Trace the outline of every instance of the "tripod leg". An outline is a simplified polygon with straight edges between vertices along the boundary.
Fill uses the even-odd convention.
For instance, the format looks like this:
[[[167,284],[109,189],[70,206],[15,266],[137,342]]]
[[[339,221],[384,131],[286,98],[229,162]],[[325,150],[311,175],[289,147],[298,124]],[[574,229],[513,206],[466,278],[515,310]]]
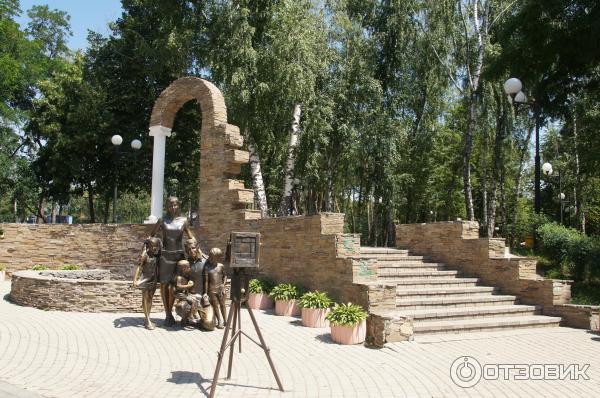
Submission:
[[[235,340],[237,339],[241,340],[241,336],[237,333],[236,333],[239,328],[239,320],[238,316],[239,312],[237,309],[239,306],[239,304],[233,304],[236,301],[232,301],[232,307],[231,305],[230,312],[230,317],[233,311],[233,326],[231,332],[231,344],[229,352],[228,370],[226,380],[231,378],[232,369],[233,357],[235,346]]]
[[[225,348],[226,346],[230,328],[231,328],[232,316],[232,312],[230,312],[227,321],[223,336],[221,347],[218,354],[218,360],[213,378],[209,397],[213,398],[215,393],[219,374],[225,352]],[[232,306],[236,305],[232,301]]]
[[[277,372],[270,355],[270,350],[267,346],[261,332],[252,310],[250,307],[246,307],[249,313],[257,334],[259,338],[263,349],[275,378],[278,385],[280,391],[285,391],[280,380]]]

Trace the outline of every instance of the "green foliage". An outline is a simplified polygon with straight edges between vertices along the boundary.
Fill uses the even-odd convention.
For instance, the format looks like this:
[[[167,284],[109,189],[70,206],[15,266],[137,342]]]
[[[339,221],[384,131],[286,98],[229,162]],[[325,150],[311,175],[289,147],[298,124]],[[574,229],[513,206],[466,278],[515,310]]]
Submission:
[[[0,263],[0,271],[2,271],[6,270],[7,266],[6,264],[2,263]]]
[[[334,325],[339,326],[356,326],[362,321],[367,318],[368,314],[360,305],[350,303],[346,304],[336,304],[332,309],[325,317]]]
[[[273,287],[269,295],[275,300],[280,301],[284,301],[297,299],[300,295],[300,289],[295,285],[287,283],[282,283]]]
[[[31,269],[34,271],[36,271],[49,270],[50,268],[48,266],[39,264],[38,265],[34,265]]]
[[[538,233],[540,237],[541,249],[542,254],[553,262],[559,267],[564,266],[569,270],[569,274],[577,281],[587,280],[592,276],[597,275],[600,270],[597,261],[600,255],[600,239],[596,237],[589,237],[573,229],[562,226],[555,223],[543,224],[538,229]]]
[[[265,278],[261,278],[257,279],[251,279],[249,282],[249,292],[257,294],[270,294],[274,287],[274,283],[271,279]]]
[[[82,268],[79,265],[69,264],[65,265],[64,265],[59,268],[61,270],[79,270]]]
[[[313,309],[322,308],[327,308],[331,306],[333,302],[327,294],[326,292],[312,291],[303,294],[300,298],[298,305],[303,308],[315,308]]]
[[[572,289],[571,296],[572,300],[570,301],[574,304],[587,305],[600,305],[600,283],[596,281],[597,282],[583,283],[574,283],[571,288]]]
[[[204,77],[218,86],[225,96],[229,120],[259,152],[267,196],[273,210],[280,201],[292,108],[301,103],[300,140],[296,151],[295,200],[300,215],[326,211],[346,212],[346,232],[361,233],[364,245],[394,244],[394,223],[437,221],[466,218],[463,180],[465,136],[473,101],[475,129],[471,162],[475,217],[482,225],[493,220],[500,227],[497,235],[511,238],[514,247],[544,221],[533,214],[533,175],[529,152],[533,122],[525,106],[514,114],[503,96],[500,85],[509,74],[522,78],[527,95],[542,106],[542,119],[551,114],[563,128],[548,133],[541,154],[561,172],[561,187],[567,195],[563,223],[589,233],[600,234],[600,100],[596,21],[600,6],[587,0],[558,0],[550,4],[542,0],[499,0],[448,2],[351,0],[209,1],[125,1],[121,17],[110,23],[111,35],[88,34],[89,47],[74,55],[65,46],[71,32],[68,13],[37,4],[27,12],[32,22],[24,29],[15,20],[21,13],[17,0],[0,0],[0,221],[20,221],[55,204],[81,222],[109,221],[114,179],[118,177],[120,222],[140,222],[147,210],[152,140],[146,135],[151,109],[160,92],[176,79],[186,75]],[[166,150],[165,186],[167,193],[179,195],[184,211],[198,202],[199,130],[202,116],[195,102],[188,102],[179,110]],[[547,178],[542,185],[542,211],[549,220],[560,220],[557,179]],[[474,101],[469,95],[479,45],[474,24],[476,5],[484,34],[484,69]],[[116,133],[124,138],[121,156],[116,156],[109,138]],[[134,155],[127,146],[134,137],[143,140],[143,149]],[[590,250],[580,241],[578,254]],[[251,186],[247,170],[243,169],[246,186]],[[583,262],[575,253],[570,261]]]

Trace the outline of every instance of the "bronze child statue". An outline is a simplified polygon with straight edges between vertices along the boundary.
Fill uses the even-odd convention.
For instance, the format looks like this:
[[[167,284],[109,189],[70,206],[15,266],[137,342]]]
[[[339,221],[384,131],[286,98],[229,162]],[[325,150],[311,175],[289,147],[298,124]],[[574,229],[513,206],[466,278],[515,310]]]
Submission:
[[[223,256],[222,251],[218,248],[214,248],[210,250],[208,259],[205,264],[203,269],[204,291],[204,295],[207,296],[213,308],[218,321],[216,328],[224,329],[224,322],[227,317],[225,303],[225,278],[226,280],[224,265],[219,262]]]
[[[189,262],[186,260],[180,260],[177,264],[177,270],[174,282],[174,295],[177,299],[176,312],[181,318],[181,325],[184,327],[190,324],[196,324],[199,322],[198,311],[198,302],[191,290],[195,283],[190,279],[191,275],[191,270]]]
[[[156,326],[151,322],[150,317],[153,296],[156,290],[158,277],[158,264],[161,251],[161,240],[157,238],[149,238],[144,243],[144,249],[141,256],[140,261],[135,271],[132,286],[142,290],[142,306],[145,317],[145,328],[151,330]]]

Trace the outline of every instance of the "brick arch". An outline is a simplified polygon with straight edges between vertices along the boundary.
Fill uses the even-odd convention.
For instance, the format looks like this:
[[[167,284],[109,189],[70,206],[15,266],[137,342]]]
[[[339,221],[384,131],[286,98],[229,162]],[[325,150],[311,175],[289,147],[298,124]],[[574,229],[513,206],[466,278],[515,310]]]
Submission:
[[[150,123],[150,130],[160,128],[171,130],[178,110],[188,101],[197,100],[202,113],[202,121],[200,145],[200,184],[198,210],[199,221],[196,231],[204,249],[211,247],[220,247],[224,249],[230,232],[238,228],[241,221],[249,219],[260,218],[260,212],[246,209],[247,205],[253,202],[253,191],[244,187],[243,181],[237,180],[241,165],[249,161],[249,153],[240,149],[244,142],[238,127],[227,123],[227,112],[223,95],[217,87],[208,81],[195,77],[183,77],[170,84],[160,95],[153,108]]]
[[[198,101],[202,112],[202,129],[215,127],[223,124],[227,124],[227,112],[225,102],[222,94],[218,88],[208,81],[195,77],[183,77],[173,82],[161,93],[154,106],[152,112],[150,126],[161,126],[169,128],[173,127],[174,119],[179,109],[187,102],[194,99]]]

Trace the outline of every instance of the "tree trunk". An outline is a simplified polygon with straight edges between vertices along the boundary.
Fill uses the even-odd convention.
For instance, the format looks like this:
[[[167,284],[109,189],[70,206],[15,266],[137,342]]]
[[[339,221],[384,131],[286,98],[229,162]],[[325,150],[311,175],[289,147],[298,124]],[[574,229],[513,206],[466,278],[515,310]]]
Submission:
[[[486,14],[482,17],[483,24],[480,24],[479,15],[479,1],[473,1],[473,17],[474,29],[477,41],[477,48],[475,64],[475,68],[473,72],[469,66],[470,59],[468,30],[465,22],[465,39],[467,46],[466,68],[468,77],[469,94],[467,128],[465,134],[463,154],[463,177],[465,204],[468,218],[471,222],[475,220],[474,214],[472,190],[471,177],[471,168],[470,164],[473,142],[473,136],[476,126],[476,112],[479,95],[480,79],[482,71],[487,37],[487,33]],[[462,2],[458,2],[459,9],[462,17]]]
[[[327,185],[325,203],[325,212],[331,212],[333,207],[332,208],[332,203],[334,195],[333,193],[334,187],[334,174],[335,170],[334,163],[330,155],[328,162],[328,168]]]
[[[487,232],[489,223],[488,214],[488,193],[487,189],[488,169],[488,150],[489,146],[488,141],[488,136],[487,132],[483,132],[483,155],[482,168],[483,172],[482,179],[482,222],[483,230],[485,234],[484,236],[490,236]]]
[[[581,176],[580,169],[579,152],[578,147],[578,142],[577,119],[576,114],[574,111],[573,120],[573,124],[574,144],[575,154],[576,176],[576,193],[579,192],[579,195],[575,197],[576,210],[577,220],[578,226],[581,232],[585,234],[586,228],[586,221],[585,212],[583,207],[584,201]]]
[[[288,215],[291,207],[291,197],[294,180],[295,152],[298,142],[300,117],[301,115],[301,106],[297,103],[294,108],[292,123],[290,131],[285,173],[285,183],[279,211],[280,216],[284,216]]]
[[[491,196],[489,200],[489,206],[487,230],[488,237],[494,237],[497,202],[497,191],[499,175],[499,171],[504,167],[502,163],[502,149],[505,125],[505,111],[502,109],[497,119],[496,128],[493,151],[492,180]],[[498,97],[499,107],[502,108],[501,100]]]
[[[105,200],[104,214],[103,223],[106,224],[108,223],[108,219],[110,210],[110,198],[109,194],[107,194]]]
[[[251,174],[255,196],[259,209],[260,209],[262,218],[268,218],[268,206],[264,183],[263,179],[262,174],[259,155],[255,148],[252,144],[248,144],[248,149],[250,153],[250,166]]]
[[[516,235],[516,228],[518,220],[518,202],[520,195],[522,175],[523,173],[525,157],[526,156],[530,140],[533,132],[533,128],[529,128],[527,134],[525,141],[521,149],[518,172],[515,181],[515,206],[513,212],[512,230],[509,242],[509,246],[513,245]]]
[[[90,220],[90,223],[95,223],[95,213],[94,209],[93,190],[91,184],[89,184],[88,187],[88,204]]]
[[[18,212],[17,199],[15,196],[13,199],[13,206],[14,222],[17,223],[19,222],[18,216]]]
[[[44,211],[45,199],[45,192],[42,192],[39,199],[38,203],[36,219],[36,224],[42,223],[40,221],[40,219],[43,223],[47,223],[47,219],[46,221]]]

